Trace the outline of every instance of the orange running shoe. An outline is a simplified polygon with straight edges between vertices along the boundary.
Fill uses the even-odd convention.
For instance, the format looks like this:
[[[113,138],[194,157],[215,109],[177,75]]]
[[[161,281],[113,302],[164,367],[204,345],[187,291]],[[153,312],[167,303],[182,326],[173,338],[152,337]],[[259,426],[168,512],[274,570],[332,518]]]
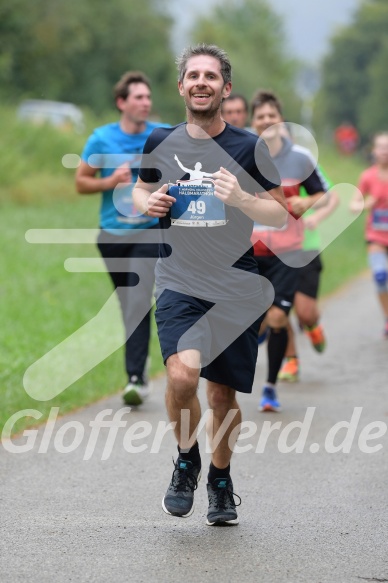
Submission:
[[[311,327],[304,326],[304,332],[309,338],[314,348],[317,352],[321,353],[325,350],[326,346],[326,340],[324,334],[322,325],[317,324]]]
[[[299,359],[296,357],[286,357],[285,361],[278,375],[279,380],[291,382],[295,382],[299,380]]]

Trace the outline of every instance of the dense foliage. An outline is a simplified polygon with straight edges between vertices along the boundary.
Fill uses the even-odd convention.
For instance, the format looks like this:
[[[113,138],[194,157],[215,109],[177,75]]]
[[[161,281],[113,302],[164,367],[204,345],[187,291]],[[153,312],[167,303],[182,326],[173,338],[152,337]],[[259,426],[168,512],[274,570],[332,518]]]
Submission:
[[[171,118],[176,108],[183,110],[176,88],[176,74],[173,55],[169,45],[172,20],[164,11],[161,0],[106,0],[15,0],[11,2],[0,0],[0,83],[4,97],[12,100],[27,96],[34,98],[61,100],[89,106],[96,111],[102,111],[112,105],[112,88],[124,71],[142,69],[151,79],[154,86],[154,102],[158,113],[165,118]]]
[[[388,128],[388,110],[386,106],[386,98],[388,94],[388,78],[386,73],[388,60],[388,3],[384,0],[364,0],[356,13],[352,23],[338,32],[333,39],[331,50],[323,65],[322,88],[318,100],[321,122],[333,128],[344,121],[350,122],[357,127],[364,138],[379,130]]]
[[[235,92],[242,93],[250,100],[258,89],[271,89],[276,92],[284,103],[286,116],[293,121],[298,121],[299,109],[300,104],[295,94],[295,75],[297,67],[296,62],[289,58],[287,54],[285,35],[281,19],[272,9],[266,0],[226,0],[221,4],[217,4],[209,14],[199,20],[193,31],[194,41],[201,42],[214,43],[222,47],[227,51],[233,65],[233,87]]]
[[[0,97],[13,103],[25,97],[66,101],[89,107],[99,113],[112,107],[112,87],[124,71],[139,68],[149,75],[153,83],[155,112],[165,121],[175,123],[184,117],[184,107],[176,88],[176,73],[171,43],[173,20],[166,9],[170,7],[166,0],[70,0],[0,0]],[[286,54],[281,20],[272,10],[266,0],[228,0],[216,6],[208,16],[193,23],[193,35],[186,42],[206,42],[218,44],[229,52],[233,67],[234,90],[245,93],[249,100],[258,87],[272,88],[280,93],[291,112],[296,102],[292,91],[295,67]]]

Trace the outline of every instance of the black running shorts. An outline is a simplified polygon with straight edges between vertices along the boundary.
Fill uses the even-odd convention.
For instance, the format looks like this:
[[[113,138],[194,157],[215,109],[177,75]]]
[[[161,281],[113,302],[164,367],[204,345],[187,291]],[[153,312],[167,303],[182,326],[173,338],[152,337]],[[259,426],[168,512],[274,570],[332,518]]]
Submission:
[[[291,267],[281,260],[282,255],[278,256],[275,255],[271,256],[255,256],[260,275],[268,279],[274,288],[275,295],[273,304],[279,308],[288,315],[293,305],[295,293],[297,289],[299,268]],[[283,254],[285,261],[289,255],[290,260],[297,256],[301,252],[297,251]]]
[[[323,268],[322,262],[319,253],[317,256],[315,252],[303,251],[303,257],[309,262],[298,270],[299,274],[297,291],[305,295],[314,299],[318,297],[320,278],[320,274]]]
[[[251,393],[255,372],[258,345],[257,335],[263,316],[259,300],[253,302],[257,305],[252,309],[252,302],[237,302],[225,300],[214,303],[170,290],[164,290],[156,301],[157,308],[155,314],[161,350],[164,362],[172,355],[188,349],[198,349],[201,354],[201,369],[200,376],[210,381],[228,386],[240,392]]]

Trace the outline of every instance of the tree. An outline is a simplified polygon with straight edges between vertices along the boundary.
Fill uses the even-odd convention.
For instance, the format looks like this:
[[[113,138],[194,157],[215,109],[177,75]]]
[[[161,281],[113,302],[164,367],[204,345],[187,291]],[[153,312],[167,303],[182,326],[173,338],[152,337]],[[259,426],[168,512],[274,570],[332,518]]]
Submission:
[[[333,38],[331,50],[323,65],[322,86],[318,103],[322,110],[321,115],[327,125],[334,127],[346,120],[355,125],[365,137],[384,126],[388,127],[388,111],[386,107],[387,84],[386,75],[386,67],[388,52],[386,34],[388,27],[388,5],[385,0],[364,0],[356,14],[352,24],[343,29]]]
[[[194,27],[192,34],[195,42],[203,42],[218,45],[227,51],[232,63],[233,73],[233,90],[243,94],[250,100],[259,89],[271,89],[278,93],[285,106],[285,111],[290,121],[298,121],[299,103],[294,90],[294,81],[297,68],[297,64],[286,55],[285,37],[280,17],[273,12],[266,0],[227,0],[221,4],[216,5],[209,15],[200,19]]]
[[[365,136],[368,136],[382,130],[387,130],[388,126],[387,98],[388,94],[388,79],[387,74],[388,52],[388,39],[384,38],[381,49],[376,58],[369,66],[369,89],[365,98],[360,105],[359,112],[359,125],[361,133]]]
[[[157,111],[164,119],[173,121],[177,111],[183,115],[183,109],[176,90],[176,75],[173,56],[169,46],[170,31],[173,21],[161,10],[162,0],[142,0],[140,6],[138,0],[40,0],[15,0],[11,3],[6,0],[0,0],[0,84],[6,88],[5,94],[14,99],[24,96],[71,101],[81,105],[87,105],[98,112],[112,105],[112,88],[124,71],[142,69],[150,78],[154,88],[154,101]]]

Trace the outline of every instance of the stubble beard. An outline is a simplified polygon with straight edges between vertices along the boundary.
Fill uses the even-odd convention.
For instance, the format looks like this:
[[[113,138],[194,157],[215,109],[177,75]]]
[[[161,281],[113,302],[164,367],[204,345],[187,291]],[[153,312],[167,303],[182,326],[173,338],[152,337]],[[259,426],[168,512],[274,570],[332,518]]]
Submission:
[[[206,110],[198,109],[193,106],[189,100],[185,100],[186,110],[187,108],[188,117],[198,122],[209,124],[217,115],[220,110],[221,106],[221,97],[218,102],[214,102],[210,108]]]

